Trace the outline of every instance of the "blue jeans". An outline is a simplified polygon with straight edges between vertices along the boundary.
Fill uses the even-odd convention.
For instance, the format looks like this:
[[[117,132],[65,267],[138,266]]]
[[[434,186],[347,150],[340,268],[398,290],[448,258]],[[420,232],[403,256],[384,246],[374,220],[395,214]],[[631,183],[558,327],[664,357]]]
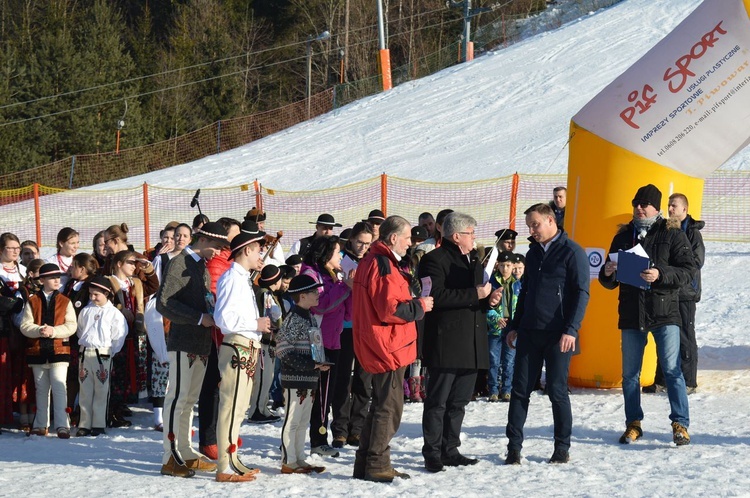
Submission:
[[[657,354],[665,379],[671,410],[669,419],[689,428],[689,408],[685,382],[680,365],[680,329],[678,325],[667,325],[651,329],[657,348]],[[642,366],[644,350],[647,342],[647,332],[634,329],[623,329],[621,334],[622,340],[622,384],[625,408],[626,422],[641,421],[644,417],[640,401],[641,390],[640,385],[640,375]]]
[[[488,335],[489,356],[490,364],[488,374],[488,387],[489,395],[499,394],[499,387],[498,376],[501,363],[501,355],[503,339],[501,335]]]
[[[501,359],[502,374],[501,375],[501,394],[510,394],[512,390],[512,385],[516,353],[516,349],[509,347],[506,342],[507,332],[505,330],[501,336],[502,340]]]

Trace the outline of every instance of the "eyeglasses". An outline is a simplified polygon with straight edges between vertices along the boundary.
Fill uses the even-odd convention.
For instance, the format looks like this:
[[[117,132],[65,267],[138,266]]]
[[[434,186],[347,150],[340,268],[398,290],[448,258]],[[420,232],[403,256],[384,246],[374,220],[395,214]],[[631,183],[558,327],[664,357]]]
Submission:
[[[371,245],[371,242],[365,242],[357,240],[354,240],[353,243],[359,246],[367,247]]]
[[[472,237],[475,237],[475,232],[473,231],[469,232],[465,231],[460,231],[462,232],[458,232],[459,234],[468,235]]]
[[[652,205],[650,202],[641,200],[633,200],[632,203],[632,207],[636,207],[645,208]]]

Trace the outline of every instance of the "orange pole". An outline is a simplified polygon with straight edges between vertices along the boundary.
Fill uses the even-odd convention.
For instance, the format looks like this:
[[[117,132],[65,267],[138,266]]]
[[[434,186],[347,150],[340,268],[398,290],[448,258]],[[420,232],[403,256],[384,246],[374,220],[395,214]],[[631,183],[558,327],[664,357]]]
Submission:
[[[381,175],[381,209],[387,217],[387,176],[384,172]]]
[[[116,154],[119,154],[120,140],[120,130],[118,129],[116,133]]]
[[[148,185],[145,181],[143,184],[143,201],[144,223],[144,230],[145,234],[144,238],[145,250],[151,249],[150,240],[150,233],[149,226],[150,228],[149,211],[148,189]]]
[[[33,186],[34,202],[35,218],[36,238],[36,242],[39,247],[43,246],[42,245],[41,225],[40,206],[40,202],[39,198],[40,196],[39,187],[39,183],[34,183]]]
[[[382,85],[384,91],[392,89],[392,84],[391,67],[389,51],[388,49],[381,49],[379,52],[379,59],[382,78]]]
[[[261,189],[260,185],[257,179],[254,180],[255,200],[255,204],[258,210],[262,212],[263,210],[263,203]]]
[[[467,62],[470,61],[472,61],[474,58],[474,50],[473,52],[474,46],[474,42],[470,42],[469,41],[467,49],[468,48]]]
[[[520,178],[517,172],[513,176],[511,193],[510,206],[510,215],[509,226],[511,230],[515,230],[515,224],[517,208],[517,201],[519,188]]]

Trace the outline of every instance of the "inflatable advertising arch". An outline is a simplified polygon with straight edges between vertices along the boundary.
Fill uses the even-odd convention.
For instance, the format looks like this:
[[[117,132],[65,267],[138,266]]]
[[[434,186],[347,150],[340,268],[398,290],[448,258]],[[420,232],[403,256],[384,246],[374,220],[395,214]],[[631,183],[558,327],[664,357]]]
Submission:
[[[572,119],[568,176],[568,198],[564,229],[588,252],[591,266],[591,298],[580,334],[581,354],[573,358],[570,373],[570,384],[582,387],[619,387],[621,383],[620,333],[617,327],[617,292],[604,289],[596,279],[618,225],[632,220],[631,199],[640,186],[652,183],[663,192],[661,211],[666,216],[669,195],[677,191],[688,196],[691,216],[700,220],[704,179],[750,142],[750,0],[706,0],[668,35],[578,112]],[[652,384],[656,361],[654,343],[650,339],[642,370],[642,385]]]

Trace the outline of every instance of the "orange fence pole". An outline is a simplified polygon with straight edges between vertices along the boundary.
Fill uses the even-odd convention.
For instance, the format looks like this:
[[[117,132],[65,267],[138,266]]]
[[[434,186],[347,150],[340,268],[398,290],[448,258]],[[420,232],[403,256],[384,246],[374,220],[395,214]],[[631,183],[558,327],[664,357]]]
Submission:
[[[260,212],[263,212],[263,205],[262,196],[261,192],[260,185],[257,179],[255,179],[253,185],[254,183],[255,197],[255,204],[257,208]]]
[[[144,238],[145,250],[149,250],[151,247],[150,243],[149,218],[148,186],[148,184],[144,181],[143,188],[143,195],[144,229]]]
[[[42,246],[41,225],[40,207],[39,194],[39,184],[34,182],[33,186],[34,202],[35,218],[36,238],[36,242],[39,247]]]
[[[381,209],[383,213],[387,216],[387,176],[384,172],[381,175]]]
[[[511,230],[515,230],[515,225],[517,206],[517,201],[519,188],[520,178],[518,173],[514,173],[512,183],[511,195],[510,204],[510,215],[509,226]]]
[[[389,50],[387,49],[381,49],[379,52],[379,60],[381,72],[382,81],[382,85],[383,91],[391,90],[392,86],[392,81],[391,66]]]

